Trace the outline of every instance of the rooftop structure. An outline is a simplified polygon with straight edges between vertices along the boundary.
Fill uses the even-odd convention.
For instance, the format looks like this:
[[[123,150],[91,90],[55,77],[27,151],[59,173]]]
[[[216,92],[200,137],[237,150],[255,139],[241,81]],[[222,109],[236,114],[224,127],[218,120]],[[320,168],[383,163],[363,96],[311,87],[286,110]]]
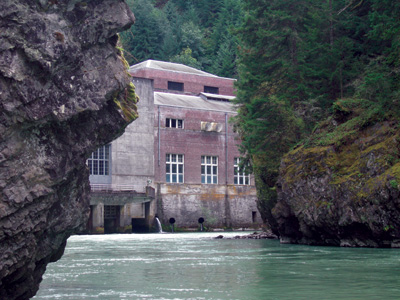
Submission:
[[[201,93],[207,93],[234,96],[234,85],[235,79],[221,77],[190,67],[181,64],[151,60],[146,61],[130,67],[129,72],[133,77],[142,78],[146,78],[154,80],[154,90],[174,93],[178,93],[198,95]]]

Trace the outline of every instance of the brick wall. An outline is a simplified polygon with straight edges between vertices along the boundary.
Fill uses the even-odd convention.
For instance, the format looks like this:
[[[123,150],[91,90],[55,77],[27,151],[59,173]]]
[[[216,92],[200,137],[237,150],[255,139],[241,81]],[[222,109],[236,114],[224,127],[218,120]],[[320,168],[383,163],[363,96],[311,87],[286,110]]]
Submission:
[[[150,78],[154,80],[154,86],[155,90],[168,90],[168,81],[180,82],[184,83],[184,93],[190,93],[197,94],[204,91],[204,86],[211,86],[219,88],[219,94],[223,95],[234,96],[234,89],[233,84],[235,80],[230,78],[217,77],[200,75],[178,72],[161,70],[153,69],[147,68],[149,69],[142,69],[131,72],[131,75],[135,77]]]
[[[184,183],[196,184],[201,183],[201,155],[218,156],[218,183],[223,184],[234,184],[234,158],[240,156],[237,145],[239,142],[236,138],[236,134],[232,131],[232,127],[228,124],[228,134],[226,135],[225,113],[186,109],[187,108],[174,108],[161,106],[159,111],[160,113],[160,130],[158,130],[158,108],[155,109],[156,114],[155,119],[155,147],[154,151],[156,156],[155,181],[160,182],[165,182],[165,174],[166,154],[184,154]],[[209,132],[201,130],[201,121],[206,122],[215,122],[222,125],[222,132]],[[166,118],[174,118],[184,120],[184,128],[165,128],[165,122]],[[160,148],[158,145],[158,131],[160,134]],[[228,120],[234,114],[227,114]],[[228,158],[226,158],[226,146],[228,149]],[[158,166],[158,154],[159,152],[160,161]],[[227,175],[226,172],[226,162],[227,164]]]

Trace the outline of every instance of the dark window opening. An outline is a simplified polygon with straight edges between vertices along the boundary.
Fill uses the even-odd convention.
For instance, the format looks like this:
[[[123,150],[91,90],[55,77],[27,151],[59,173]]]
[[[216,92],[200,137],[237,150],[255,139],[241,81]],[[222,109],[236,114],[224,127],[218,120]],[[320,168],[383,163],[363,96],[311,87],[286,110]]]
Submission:
[[[168,81],[168,90],[183,91],[184,91],[184,84],[179,82]]]
[[[215,94],[219,94],[219,88],[217,87],[208,86],[204,86],[204,92],[207,93]]]

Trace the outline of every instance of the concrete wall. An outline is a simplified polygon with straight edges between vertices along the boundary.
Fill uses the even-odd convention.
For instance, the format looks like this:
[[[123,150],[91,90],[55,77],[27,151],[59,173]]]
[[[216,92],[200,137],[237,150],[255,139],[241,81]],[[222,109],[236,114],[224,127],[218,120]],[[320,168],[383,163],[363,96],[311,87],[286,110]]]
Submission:
[[[129,125],[126,129],[124,134],[119,138],[112,142],[112,181],[113,185],[128,186],[134,186],[134,189],[139,192],[144,192],[149,180],[154,181],[154,135],[153,131],[154,125],[154,105],[153,80],[145,79],[133,78],[133,82],[136,88],[136,92],[140,99],[138,105],[139,118]]]
[[[207,227],[216,228],[230,227],[237,228],[260,226],[262,222],[256,206],[256,192],[254,186],[217,185],[187,184],[158,184],[158,214],[163,224],[168,224],[171,217],[176,220],[175,226],[180,227],[188,227],[195,228],[199,226],[198,221],[201,217],[205,219],[204,225]]]
[[[145,193],[148,188],[154,184],[154,94],[153,81],[149,79],[133,78],[132,80],[136,88],[136,92],[140,99],[138,105],[139,118],[129,125],[122,136],[112,142],[111,147],[111,182],[114,193],[98,192],[91,192],[91,231],[98,230],[105,227],[104,212],[104,205],[114,205],[119,207],[119,214],[116,226],[123,229],[132,225],[132,218],[138,219],[142,219],[148,223],[152,222],[156,213],[156,201],[151,201],[151,203],[137,203],[142,200],[134,198],[139,196],[133,190],[139,193]],[[104,183],[96,181],[96,178],[91,178],[91,183]]]

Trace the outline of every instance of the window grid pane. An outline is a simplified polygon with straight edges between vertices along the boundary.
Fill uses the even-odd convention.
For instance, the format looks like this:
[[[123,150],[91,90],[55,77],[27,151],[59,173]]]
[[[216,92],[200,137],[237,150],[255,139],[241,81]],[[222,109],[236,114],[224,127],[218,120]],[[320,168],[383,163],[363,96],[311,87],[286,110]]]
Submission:
[[[246,174],[246,173],[241,171],[239,167],[240,162],[240,158],[235,158],[234,161],[234,184],[243,185],[250,185],[250,175]]]
[[[218,182],[218,157],[214,156],[202,156],[201,159],[201,175],[202,183],[213,184],[217,184]]]
[[[165,127],[170,128],[178,128],[183,129],[184,127],[184,120],[180,119],[178,119],[166,118]]]
[[[109,175],[110,173],[110,149],[111,145],[106,145],[99,148],[92,153],[90,158],[88,159],[89,173],[91,175]]]
[[[166,182],[169,183],[183,183],[184,179],[183,173],[184,167],[184,156],[180,154],[166,154]]]

